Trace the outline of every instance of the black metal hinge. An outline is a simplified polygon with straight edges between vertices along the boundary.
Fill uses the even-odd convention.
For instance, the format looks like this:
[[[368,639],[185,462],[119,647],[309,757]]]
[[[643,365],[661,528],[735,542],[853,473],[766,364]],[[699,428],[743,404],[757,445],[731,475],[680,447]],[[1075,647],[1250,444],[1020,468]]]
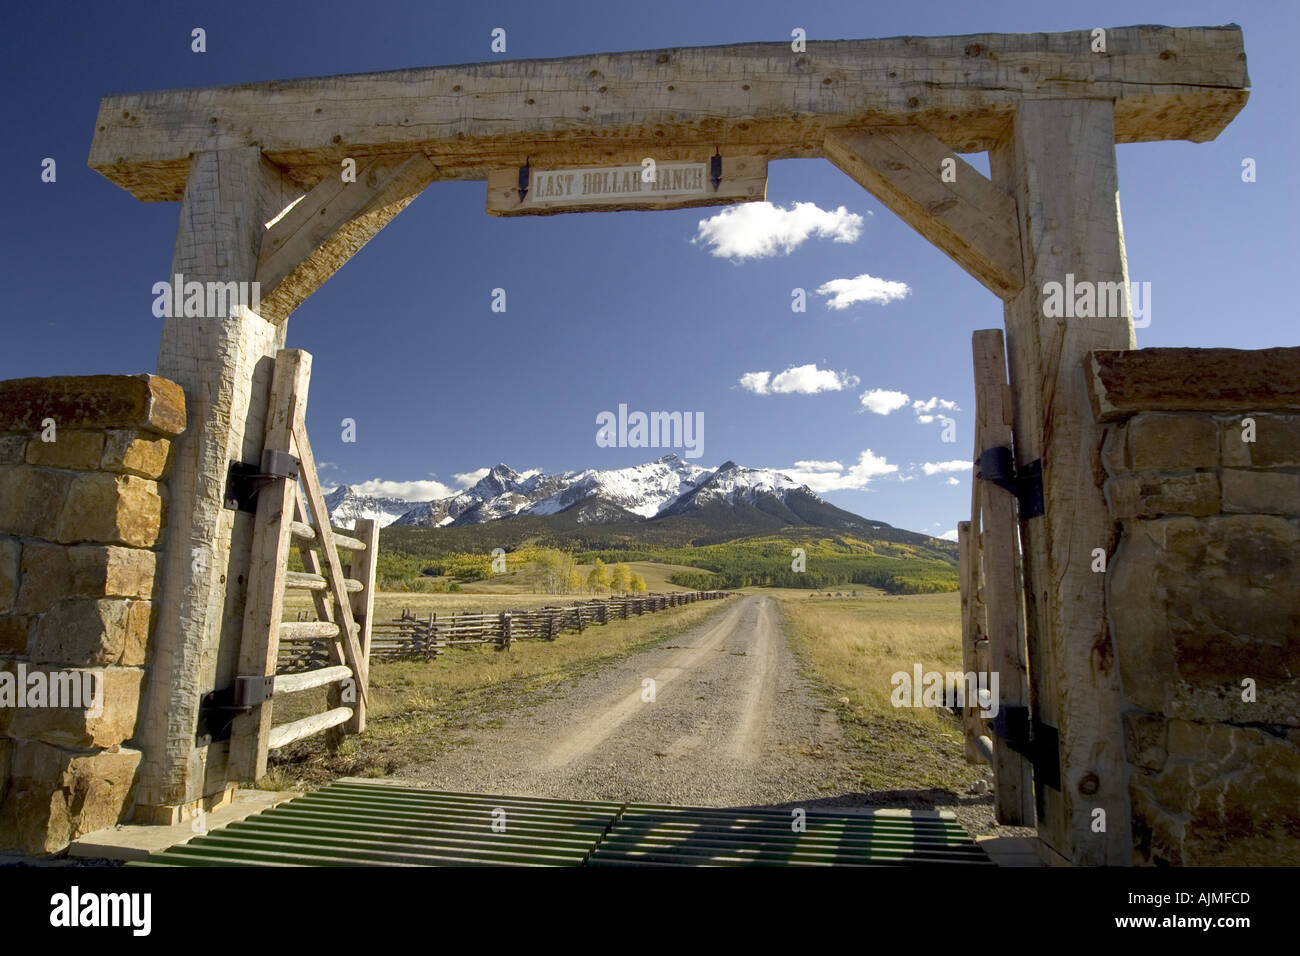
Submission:
[[[258,492],[269,482],[281,478],[296,480],[299,476],[300,461],[286,452],[264,449],[260,465],[234,461],[229,463],[224,501],[225,509],[256,513]]]
[[[201,747],[216,742],[229,740],[234,720],[240,714],[248,713],[252,708],[273,698],[275,679],[274,675],[264,676],[236,677],[234,685],[207,693],[200,700],[196,732],[196,744]]]
[[[1059,736],[1057,729],[1042,722],[1037,717],[1031,720],[1028,707],[1021,705],[1003,705],[991,721],[994,736],[1005,741],[1011,750],[1027,758],[1033,767],[1035,784],[1060,790]]]
[[[1017,468],[1010,448],[1003,446],[994,446],[981,452],[978,463],[979,477],[992,483],[1010,492],[1016,497],[1021,518],[1031,518],[1044,514],[1044,506],[1041,459]]]

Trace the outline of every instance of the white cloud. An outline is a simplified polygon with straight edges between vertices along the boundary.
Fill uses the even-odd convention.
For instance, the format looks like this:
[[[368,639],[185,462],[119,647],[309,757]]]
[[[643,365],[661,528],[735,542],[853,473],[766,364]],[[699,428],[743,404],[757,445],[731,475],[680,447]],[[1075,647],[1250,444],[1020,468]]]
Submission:
[[[884,457],[876,455],[868,448],[861,453],[857,463],[846,469],[837,461],[826,462],[808,461],[796,463],[795,468],[782,470],[784,474],[819,493],[840,490],[864,490],[873,479],[886,475],[896,475],[899,466],[888,463]]]
[[[879,415],[886,415],[906,405],[910,397],[904,392],[879,389],[873,389],[863,393],[860,397],[861,404],[867,409]]]
[[[816,294],[830,297],[826,304],[829,309],[842,310],[859,302],[865,302],[883,305],[906,297],[911,291],[906,283],[882,279],[865,273],[856,277],[830,280],[816,289]]]
[[[463,489],[469,488],[482,478],[487,475],[490,469],[485,467],[462,473],[456,473],[452,476],[457,485]]]
[[[916,400],[911,403],[912,407],[918,414],[935,411],[936,409],[953,410],[960,410],[958,405],[954,402],[933,396],[927,401]]]
[[[972,468],[972,462],[967,460],[950,460],[941,462],[926,462],[922,464],[922,469],[927,476],[948,472],[963,472]]]
[[[938,536],[941,540],[958,541],[958,529],[951,529]]]
[[[739,204],[698,223],[698,232],[693,242],[706,245],[713,256],[738,260],[788,254],[810,237],[829,238],[836,242],[851,243],[860,237],[864,220],[861,215],[850,213],[842,206],[833,211],[822,210],[814,203],[797,203],[787,209],[765,202]]]
[[[819,369],[814,363],[801,366],[788,368],[774,376],[769,372],[763,371],[746,373],[738,380],[741,387],[758,394],[814,394],[826,391],[837,391],[856,386],[860,379],[848,373]]]
[[[949,477],[946,481],[946,484],[955,486],[960,484],[959,480],[953,477]]]
[[[451,495],[455,493],[453,489],[436,480],[421,480],[404,482],[372,479],[367,481],[350,485],[356,493],[363,495],[398,498],[410,501],[426,501]]]

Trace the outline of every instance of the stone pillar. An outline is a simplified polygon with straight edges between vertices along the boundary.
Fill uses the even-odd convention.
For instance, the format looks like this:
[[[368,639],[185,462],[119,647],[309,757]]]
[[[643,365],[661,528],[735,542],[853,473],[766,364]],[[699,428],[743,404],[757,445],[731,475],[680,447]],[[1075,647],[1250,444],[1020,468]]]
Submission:
[[[1126,744],[1135,862],[1160,865],[1293,865],[1300,856],[1300,347],[1257,350],[1167,348],[1094,353],[1089,374],[1098,421],[1104,424],[1105,492],[1121,540],[1107,568],[1108,606],[1125,700]]]
[[[284,345],[285,327],[266,322],[246,304],[211,315],[166,317],[159,352],[158,371],[184,388],[192,425],[177,443],[175,466],[167,483],[175,514],[168,526],[161,566],[161,614],[155,638],[155,663],[139,735],[145,754],[138,795],[141,819],[166,821],[183,815],[200,801],[224,789],[225,743],[198,749],[195,739],[199,699],[204,693],[232,683],[240,633],[252,536],[252,515],[225,509],[223,504],[228,464],[233,461],[258,462],[275,352]],[[255,146],[197,154],[193,159],[182,208],[170,280],[180,273],[185,283],[254,282],[264,226],[297,194]]]
[[[157,556],[168,501],[159,480],[166,474],[172,437],[185,429],[184,399],[179,387],[154,375],[69,377],[0,381],[0,848],[39,854],[59,852],[78,836],[129,818],[132,789],[142,754],[135,740],[142,690],[147,678]]]

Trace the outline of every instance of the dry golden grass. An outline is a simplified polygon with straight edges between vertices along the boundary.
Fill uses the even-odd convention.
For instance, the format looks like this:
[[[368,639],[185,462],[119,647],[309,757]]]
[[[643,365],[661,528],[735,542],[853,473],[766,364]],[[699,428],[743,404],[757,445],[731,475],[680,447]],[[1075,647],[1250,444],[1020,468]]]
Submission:
[[[858,598],[812,597],[806,590],[762,589],[755,591],[776,598],[802,658],[835,697],[849,699],[840,709],[841,723],[864,752],[863,779],[874,789],[925,786],[957,790],[979,774],[963,760],[959,725],[931,708],[893,707],[891,675],[901,671],[911,675],[917,663],[926,671],[961,670],[960,596],[955,593],[897,596],[857,586]],[[847,596],[852,587],[838,591]]]

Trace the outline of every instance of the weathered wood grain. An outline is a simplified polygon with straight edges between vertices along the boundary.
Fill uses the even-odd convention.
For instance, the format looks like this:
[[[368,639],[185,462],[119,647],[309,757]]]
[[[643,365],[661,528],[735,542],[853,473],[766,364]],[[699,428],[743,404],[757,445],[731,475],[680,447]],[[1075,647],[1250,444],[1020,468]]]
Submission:
[[[826,136],[825,153],[831,161],[995,294],[1004,299],[1024,286],[1015,202],[945,144],[920,128],[884,128],[857,132],[836,131]],[[945,182],[941,171],[945,160],[952,160],[956,172],[952,182]]]
[[[1090,31],[815,41],[801,54],[781,42],[599,54],[546,60],[505,61],[220,87],[105,96],[101,103],[88,165],[143,200],[164,201],[181,198],[191,153],[256,145],[298,185],[306,188],[337,172],[340,160],[421,151],[438,168],[438,179],[485,179],[490,169],[518,166],[528,159],[540,166],[597,165],[686,158],[703,150],[775,158],[818,157],[829,130],[886,125],[919,125],[960,152],[985,150],[1000,139],[1021,100],[1088,97],[1115,101],[1116,141],[1212,140],[1242,107],[1249,83],[1240,27],[1128,26],[1107,29],[1107,53],[1090,52]]]
[[[1061,791],[1036,785],[1042,844],[1078,864],[1130,865],[1132,850],[1117,669],[1106,616],[1104,575],[1091,572],[1093,548],[1113,550],[1116,534],[1102,493],[1101,429],[1091,420],[1084,361],[1092,349],[1133,348],[1134,336],[1131,316],[1055,319],[1043,316],[1043,290],[1046,282],[1061,282],[1067,272],[1094,282],[1128,282],[1118,199],[1113,103],[1102,100],[1028,100],[1020,105],[1008,140],[990,153],[991,177],[1017,200],[1026,287],[1003,304],[1011,382],[1015,394],[1014,433],[1017,466],[1042,459],[1046,514],[1021,521],[1026,628],[1033,713],[1060,733]],[[1106,810],[1106,832],[1092,831],[1095,809]]]

